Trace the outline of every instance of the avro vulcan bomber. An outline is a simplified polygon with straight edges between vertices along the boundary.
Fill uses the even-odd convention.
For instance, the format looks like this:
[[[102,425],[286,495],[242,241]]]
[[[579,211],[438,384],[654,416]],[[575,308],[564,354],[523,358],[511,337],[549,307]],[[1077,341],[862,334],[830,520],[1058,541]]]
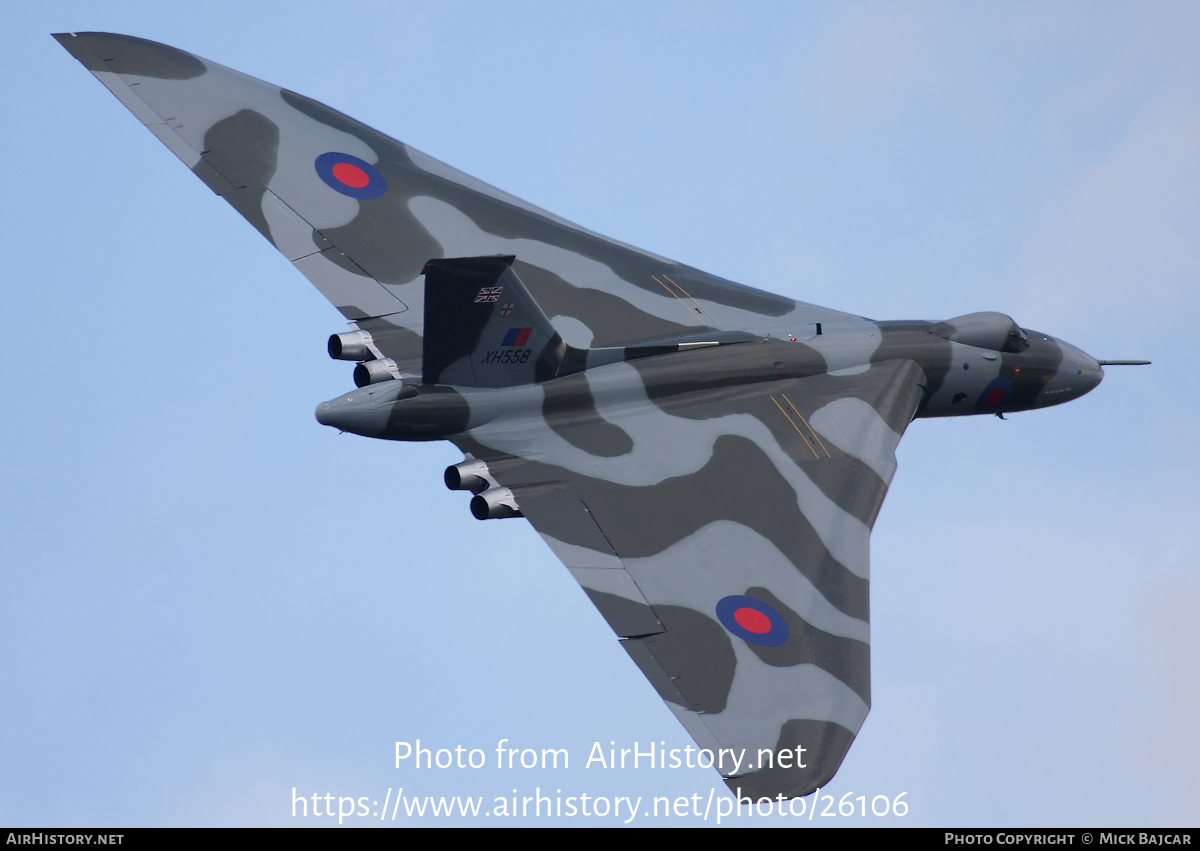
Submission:
[[[360,435],[396,441],[449,440],[465,458],[445,471],[446,486],[471,493],[470,510],[479,519],[526,518],[581,585],[630,657],[729,784],[747,797],[804,796],[833,777],[870,709],[869,535],[896,467],[895,448],[913,418],[1002,414],[1061,404],[1091,391],[1103,379],[1103,361],[999,313],[977,313],[942,321],[874,321],[752,289],[600,236],[491,187],[316,101],[168,46],[120,34],[71,33],[54,36],[199,178],[261,232],[341,313],[350,328],[329,338],[329,355],[352,363],[356,388],[316,407],[320,423]]]

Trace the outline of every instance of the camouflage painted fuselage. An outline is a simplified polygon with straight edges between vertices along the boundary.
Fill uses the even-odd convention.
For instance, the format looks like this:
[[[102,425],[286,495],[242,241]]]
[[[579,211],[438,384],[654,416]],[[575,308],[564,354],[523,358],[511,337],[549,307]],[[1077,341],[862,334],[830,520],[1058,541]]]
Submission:
[[[999,414],[1062,403],[1090,391],[1104,376],[1098,363],[1075,348],[991,312],[942,321],[877,322],[753,289],[594,234],[470,177],[318,102],[172,47],[105,32],[54,36],[213,191],[227,201],[328,298],[352,327],[330,339],[330,355],[355,363],[356,389],[317,407],[319,421],[350,432],[393,440],[451,440],[467,457],[445,473],[447,486],[472,492],[471,510],[479,518],[525,517],[573,574],[644,675],[733,788],[753,797],[807,795],[834,775],[870,708],[869,534],[895,470],[895,447],[913,417]]]
[[[607,366],[595,367],[585,382],[575,375],[555,378],[532,395],[528,388],[482,389],[437,385],[421,385],[417,394],[397,401],[398,387],[371,385],[320,405],[317,419],[344,431],[390,440],[415,441],[453,439],[502,416],[536,416],[557,422],[568,411],[574,418],[595,413],[589,381],[606,381],[621,400],[647,398],[658,403],[695,391],[742,387],[785,379],[800,379],[825,374],[844,376],[866,371],[871,364],[903,359],[915,362],[923,372],[922,398],[914,418],[1010,413],[1057,405],[1080,397],[1101,383],[1103,370],[1096,360],[1071,345],[1035,331],[1026,331],[1029,346],[1021,352],[1006,352],[950,341],[936,332],[947,324],[917,321],[884,321],[847,327],[825,324],[819,337],[811,327],[807,338],[779,330],[747,340],[629,360],[633,371]]]

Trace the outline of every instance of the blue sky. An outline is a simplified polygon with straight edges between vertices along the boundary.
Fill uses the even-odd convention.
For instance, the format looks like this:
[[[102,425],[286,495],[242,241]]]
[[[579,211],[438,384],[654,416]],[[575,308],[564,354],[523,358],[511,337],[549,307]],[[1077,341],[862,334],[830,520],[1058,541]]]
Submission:
[[[828,794],[907,796],[907,817],[814,818],[812,825],[1196,825],[1200,798],[1200,582],[1193,340],[1200,279],[1200,12],[1188,3],[760,4],[208,3],[202,12],[133,2],[26,4],[9,11],[0,36],[6,110],[3,283],[6,351],[0,370],[0,734],[0,823],[54,826],[327,824],[291,817],[291,794],[481,796],[542,794],[669,797],[723,793],[715,771],[584,768],[594,742],[691,744],[566,572],[524,521],[477,523],[440,473],[460,457],[451,445],[394,445],[339,434],[314,422],[313,406],[350,386],[350,368],[325,356],[325,337],[344,328],[341,317],[244,221],[212,195],[48,35],[57,31],[110,30],[163,41],[326,102],[473,175],[597,231],[752,286],[875,318],[938,318],[995,309],[1103,358],[1149,357],[1153,367],[1112,369],[1096,392],[1067,406],[1009,417],[919,421],[909,429],[872,542],[873,709]],[[427,746],[568,748],[569,770],[394,769],[393,742],[419,739]],[[617,824],[599,817],[542,823]]]

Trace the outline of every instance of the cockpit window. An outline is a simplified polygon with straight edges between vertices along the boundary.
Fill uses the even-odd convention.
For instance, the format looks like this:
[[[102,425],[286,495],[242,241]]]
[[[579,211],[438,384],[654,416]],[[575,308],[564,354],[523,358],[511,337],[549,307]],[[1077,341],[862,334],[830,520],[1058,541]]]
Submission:
[[[1029,347],[1029,343],[1026,335],[1023,330],[1014,325],[1013,329],[1007,336],[1001,351],[1011,353],[1018,353],[1023,351]]]

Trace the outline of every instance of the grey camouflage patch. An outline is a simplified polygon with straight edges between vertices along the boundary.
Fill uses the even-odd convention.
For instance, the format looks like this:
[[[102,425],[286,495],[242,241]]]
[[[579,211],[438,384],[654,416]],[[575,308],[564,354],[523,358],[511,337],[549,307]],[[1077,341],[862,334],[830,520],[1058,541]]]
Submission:
[[[278,127],[263,115],[248,109],[243,109],[213,125],[204,135],[203,163],[225,179],[232,188],[232,192],[218,192],[267,239],[271,239],[271,229],[263,213],[263,195],[275,172],[280,135]],[[200,166],[197,175],[204,179],[210,171]]]
[[[773,750],[776,762],[782,751],[794,755],[787,760],[788,766],[782,767],[773,761],[769,766],[734,778],[726,778],[726,784],[731,791],[756,800],[761,797],[773,798],[779,794],[789,797],[804,796],[827,784],[836,772],[855,737],[854,733],[838,724],[804,719],[786,721]],[[806,768],[797,767],[802,760]],[[803,748],[803,752],[797,752],[796,748]]]
[[[105,72],[169,80],[187,80],[205,74],[206,65],[193,55],[162,44],[130,36],[105,33],[85,33],[81,34],[55,34],[55,38],[92,72]]]

